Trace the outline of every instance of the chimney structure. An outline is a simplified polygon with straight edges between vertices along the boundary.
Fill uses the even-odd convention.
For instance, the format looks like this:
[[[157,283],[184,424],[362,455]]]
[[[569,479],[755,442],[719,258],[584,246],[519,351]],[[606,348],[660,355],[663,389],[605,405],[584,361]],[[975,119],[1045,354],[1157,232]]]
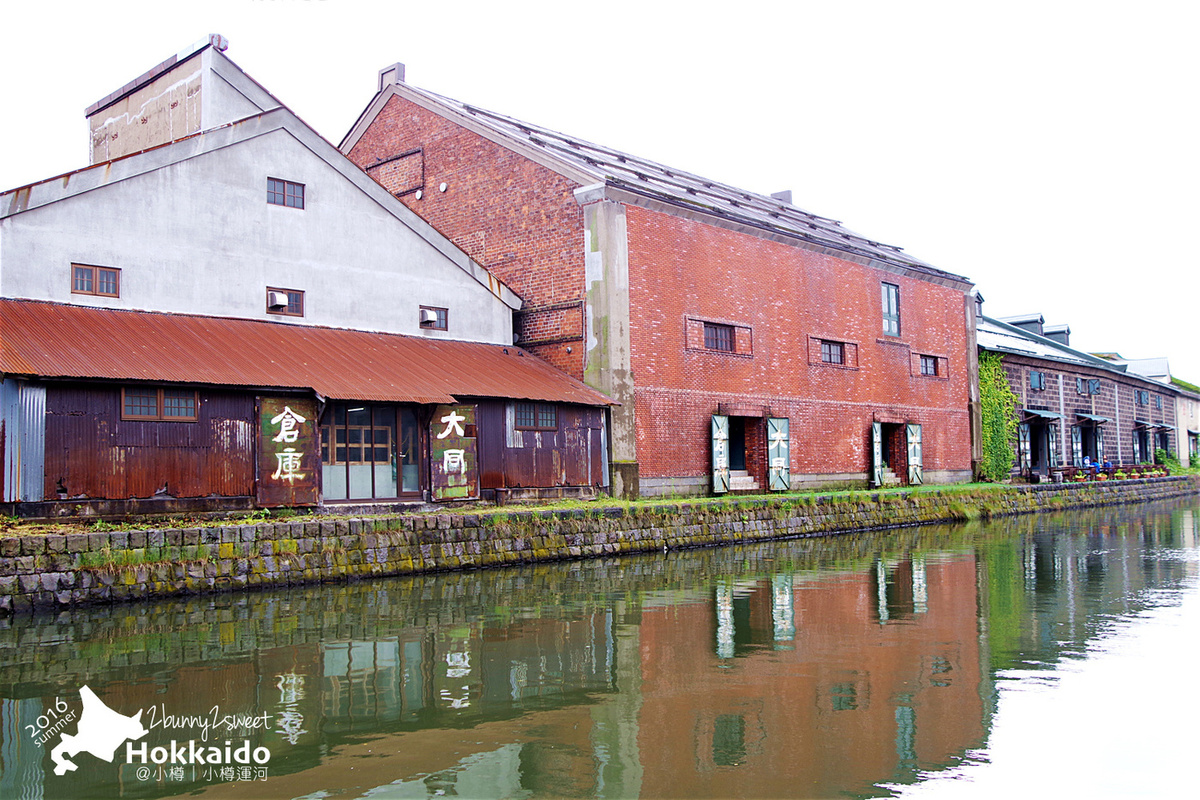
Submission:
[[[1052,340],[1065,346],[1070,346],[1069,338],[1070,336],[1070,329],[1068,325],[1064,324],[1045,326],[1043,330],[1043,335]]]
[[[1044,335],[1043,333],[1044,317],[1040,314],[1034,313],[1000,318],[1000,321],[1040,336]]]
[[[405,83],[405,64],[397,62],[379,71],[378,76],[378,91],[382,91],[388,85]]]

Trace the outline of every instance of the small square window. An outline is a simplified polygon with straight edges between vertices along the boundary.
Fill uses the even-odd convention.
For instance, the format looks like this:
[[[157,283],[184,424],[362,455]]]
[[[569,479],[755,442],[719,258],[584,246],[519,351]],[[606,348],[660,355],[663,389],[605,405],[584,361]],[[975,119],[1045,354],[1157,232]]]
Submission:
[[[198,394],[195,390],[171,388],[127,387],[122,389],[121,408],[121,419],[127,420],[194,422],[198,420]]]
[[[268,178],[267,202],[271,204],[300,209],[305,208],[305,185],[274,178]]]
[[[939,371],[938,358],[933,356],[928,356],[922,355],[920,358],[921,374],[928,376],[939,376]]]
[[[123,391],[123,418],[148,418],[153,419],[158,416],[158,395],[156,389],[148,389],[140,388],[128,388]]]
[[[267,313],[292,316],[304,316],[304,292],[300,290],[267,287],[266,294],[266,309]]]
[[[822,362],[841,365],[845,363],[845,347],[843,343],[834,341],[821,340],[821,356]]]
[[[197,399],[196,392],[191,390],[162,389],[162,409],[161,416],[165,419],[195,419],[197,415],[196,403]]]
[[[116,268],[102,267],[77,264],[72,264],[72,293],[112,297],[119,297],[120,281],[120,270]]]
[[[448,309],[439,307],[424,306],[420,306],[419,311],[419,323],[421,328],[437,330],[448,330]]]
[[[557,407],[551,404],[520,402],[514,404],[514,427],[519,430],[557,430],[558,426],[557,419]]]
[[[536,406],[532,403],[515,403],[515,427],[518,429],[530,429],[536,427]]]
[[[734,352],[734,326],[705,322],[704,327],[704,337],[706,349],[724,352]]]

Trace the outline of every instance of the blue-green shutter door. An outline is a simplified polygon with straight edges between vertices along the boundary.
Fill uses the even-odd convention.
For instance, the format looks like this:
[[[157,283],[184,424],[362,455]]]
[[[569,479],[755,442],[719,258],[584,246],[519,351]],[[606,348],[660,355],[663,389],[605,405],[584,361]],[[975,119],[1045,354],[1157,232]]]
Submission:
[[[712,415],[712,481],[714,493],[725,493],[729,491],[730,474],[729,469],[729,423],[728,416],[722,415]]]
[[[922,427],[918,424],[910,423],[906,425],[908,457],[908,479],[909,485],[923,485]]]
[[[873,422],[871,432],[872,456],[871,469],[872,467],[872,486],[877,487],[882,485],[884,465],[882,455],[882,423],[878,422]]]
[[[1047,431],[1046,435],[1047,441],[1047,462],[1048,468],[1052,469],[1058,467],[1058,431],[1059,425],[1051,423],[1047,427]]]
[[[790,491],[790,455],[789,422],[788,418],[767,418],[768,446],[768,490],[773,491]]]
[[[1023,471],[1031,469],[1031,456],[1030,427],[1029,423],[1020,423],[1018,426],[1018,444],[1019,468]]]

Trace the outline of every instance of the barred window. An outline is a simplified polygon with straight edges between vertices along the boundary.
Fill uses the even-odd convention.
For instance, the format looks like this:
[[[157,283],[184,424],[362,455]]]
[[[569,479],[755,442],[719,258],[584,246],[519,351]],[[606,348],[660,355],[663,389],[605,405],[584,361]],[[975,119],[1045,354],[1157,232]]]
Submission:
[[[834,341],[821,340],[821,358],[823,362],[834,364],[845,364],[845,347],[843,343]]]
[[[732,326],[705,322],[704,329],[705,349],[725,352],[734,352],[734,330]]]
[[[557,430],[558,426],[557,417],[557,407],[551,404],[524,402],[514,403],[515,408],[514,425],[517,430]]]

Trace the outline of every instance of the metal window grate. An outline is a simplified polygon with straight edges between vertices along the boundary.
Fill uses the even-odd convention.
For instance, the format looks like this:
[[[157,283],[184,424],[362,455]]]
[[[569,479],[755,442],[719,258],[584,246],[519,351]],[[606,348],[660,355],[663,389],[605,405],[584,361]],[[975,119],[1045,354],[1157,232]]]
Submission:
[[[725,352],[734,352],[734,331],[733,326],[710,323],[704,323],[705,348],[707,349]]]
[[[843,342],[821,341],[821,357],[823,362],[835,364],[845,364],[845,350]]]

